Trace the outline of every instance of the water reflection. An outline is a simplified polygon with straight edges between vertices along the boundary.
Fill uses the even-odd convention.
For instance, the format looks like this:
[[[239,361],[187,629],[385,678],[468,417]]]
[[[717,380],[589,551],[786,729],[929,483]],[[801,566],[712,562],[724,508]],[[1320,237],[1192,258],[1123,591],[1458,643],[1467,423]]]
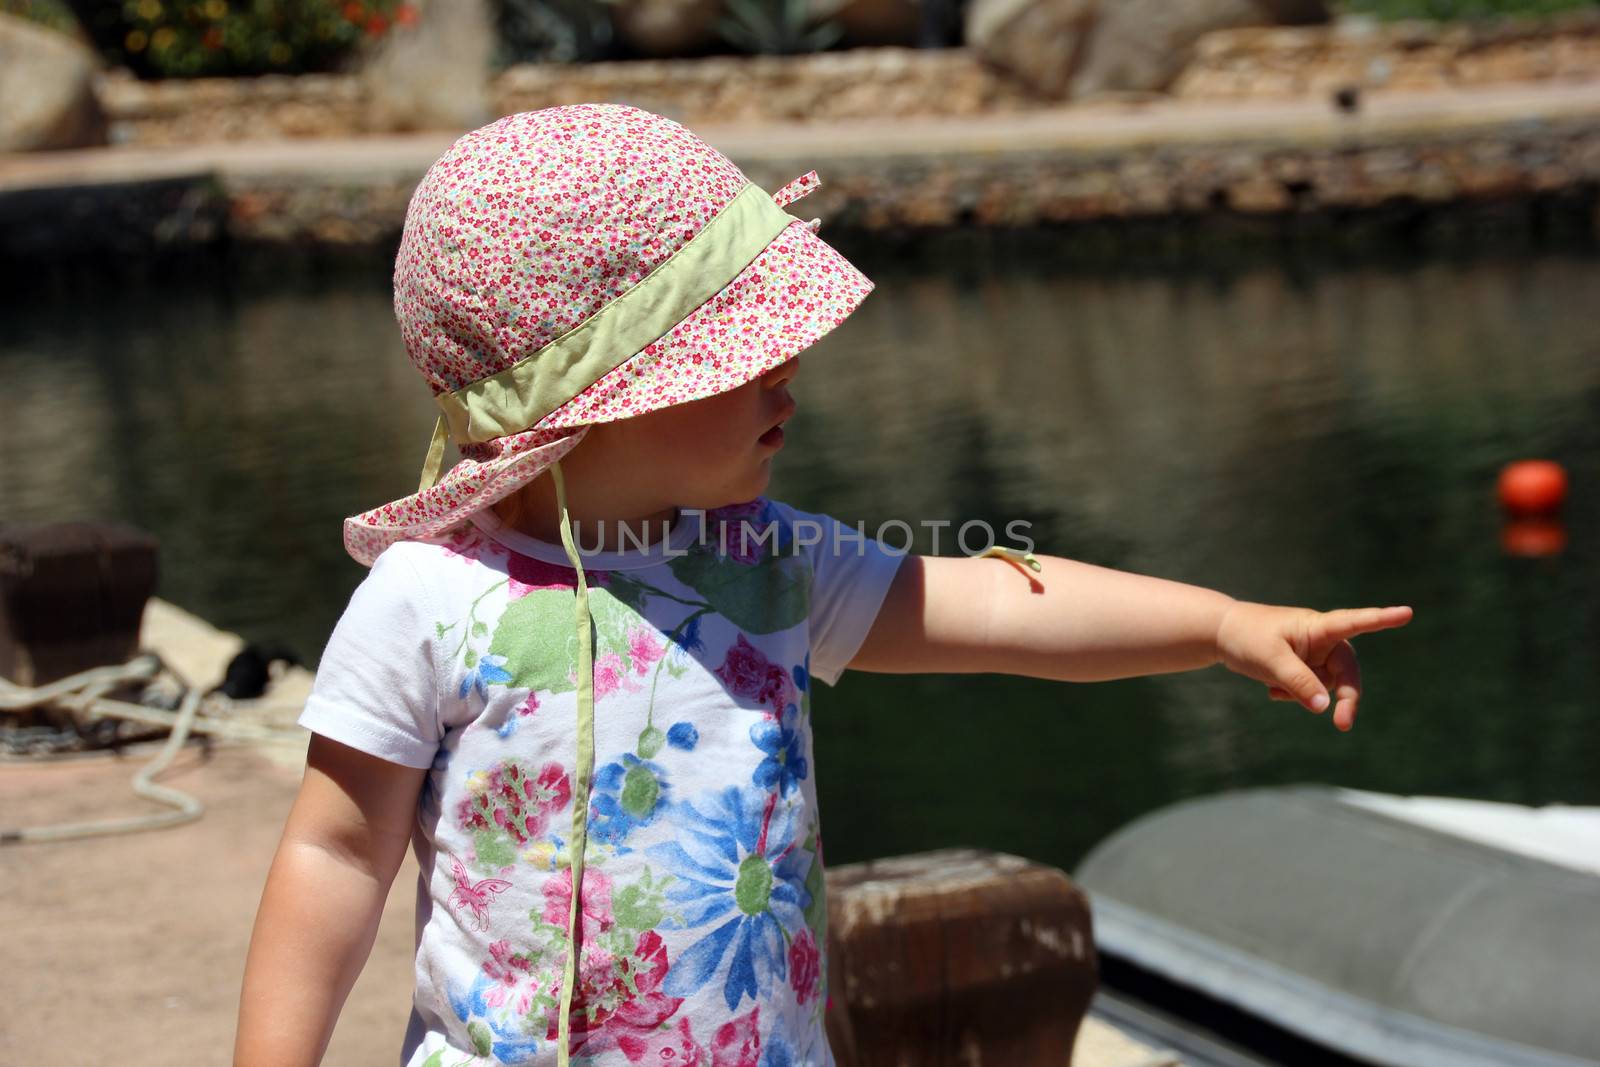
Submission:
[[[819,703],[818,763],[831,862],[952,844],[985,844],[1070,867],[1094,841],[1130,818],[1176,798],[1219,789],[1297,781],[1534,802],[1600,803],[1596,646],[1595,474],[1600,470],[1600,341],[1590,304],[1600,288],[1600,261],[1563,256],[1294,271],[1269,266],[1228,273],[1096,275],[998,244],[919,262],[876,247],[844,248],[880,284],[856,315],[807,354],[794,389],[801,403],[771,491],[801,506],[868,523],[1027,519],[1040,550],[1215,586],[1243,597],[1316,605],[1411,602],[1419,618],[1407,631],[1363,646],[1370,699],[1351,736],[1220,671],[1086,686],[1007,678],[850,676]],[[233,275],[12,304],[0,350],[0,517],[17,521],[114,516],[156,532],[163,544],[162,595],[246,636],[284,638],[314,657],[362,572],[339,547],[339,519],[410,490],[425,448],[433,407],[401,350],[384,271],[357,278],[252,280]],[[1499,464],[1528,454],[1560,459],[1574,475],[1566,551],[1547,560],[1505,557],[1491,491]]]

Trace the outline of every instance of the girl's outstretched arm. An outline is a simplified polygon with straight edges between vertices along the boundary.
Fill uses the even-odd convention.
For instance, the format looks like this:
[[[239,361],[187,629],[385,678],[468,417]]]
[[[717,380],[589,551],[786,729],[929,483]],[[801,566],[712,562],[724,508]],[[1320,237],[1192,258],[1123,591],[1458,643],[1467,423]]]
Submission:
[[[320,1063],[342,1006],[370,952],[391,882],[407,851],[424,770],[401,766],[313,734],[308,752],[306,772],[267,878],[246,962],[234,1056],[235,1067],[295,1067]]]
[[[1267,685],[1274,699],[1295,699],[1314,712],[1326,711],[1333,689],[1336,727],[1351,729],[1360,695],[1359,670],[1349,637],[1406,624],[1413,615],[1409,607],[1371,608],[1328,612],[1239,601],[1213,590],[1040,554],[1038,575],[1012,560],[994,557],[910,556],[903,561],[869,634],[849,666],[854,669],[893,673],[1002,673],[1069,681],[1092,681],[1196,669],[1219,663]]]

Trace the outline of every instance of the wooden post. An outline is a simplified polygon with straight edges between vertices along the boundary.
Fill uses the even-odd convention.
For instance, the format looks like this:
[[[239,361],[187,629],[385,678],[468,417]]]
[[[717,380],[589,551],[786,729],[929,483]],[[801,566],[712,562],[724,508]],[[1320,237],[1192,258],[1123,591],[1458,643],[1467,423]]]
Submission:
[[[118,523],[68,523],[0,526],[0,675],[23,686],[40,686],[92,667],[123,664],[137,652],[143,609],[157,582],[157,542],[152,536]]]
[[[830,1040],[840,1067],[1069,1067],[1076,1036],[1098,982],[1088,896],[1060,870],[999,852],[946,850],[838,867],[828,871],[830,978],[836,989],[834,1010],[845,1018],[829,1020]]]

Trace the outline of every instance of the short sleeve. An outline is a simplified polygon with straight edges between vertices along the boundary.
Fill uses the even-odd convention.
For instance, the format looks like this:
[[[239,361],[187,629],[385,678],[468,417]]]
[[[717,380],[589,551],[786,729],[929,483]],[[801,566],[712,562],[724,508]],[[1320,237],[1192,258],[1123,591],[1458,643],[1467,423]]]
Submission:
[[[412,768],[430,767],[441,740],[435,642],[423,579],[406,552],[411,546],[401,542],[383,551],[353,595],[322,653],[309,697],[297,721],[307,729],[372,755]]]
[[[811,675],[831,686],[836,684],[868,635],[890,586],[908,551],[891,549],[869,535],[858,525],[848,525],[826,514],[806,512],[773,501],[795,529],[797,543],[803,542],[812,562],[813,575],[808,616],[810,633]]]

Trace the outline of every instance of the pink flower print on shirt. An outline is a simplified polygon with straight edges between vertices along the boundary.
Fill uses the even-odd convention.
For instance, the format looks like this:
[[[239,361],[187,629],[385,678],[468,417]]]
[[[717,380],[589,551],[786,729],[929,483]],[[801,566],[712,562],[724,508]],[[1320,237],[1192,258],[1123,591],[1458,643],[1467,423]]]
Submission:
[[[501,1007],[510,1002],[515,991],[514,1010],[520,1014],[526,1014],[538,989],[538,980],[531,972],[531,962],[526,954],[512,953],[509,941],[503,939],[491,943],[488,948],[492,957],[482,963],[483,972],[495,983],[493,988],[484,995],[485,1002],[492,1007]],[[519,983],[524,987],[517,992]]]
[[[603,871],[587,866],[584,877],[581,899],[582,921],[581,940],[587,944],[614,926],[611,899],[612,880]],[[546,881],[543,890],[545,905],[542,915],[544,921],[556,926],[565,932],[568,926],[572,887],[572,872],[570,866]]]
[[[518,709],[518,714],[524,716],[530,716],[534,714],[540,706],[536,692],[530,692],[527,698]]]
[[[548,762],[535,777],[519,761],[507,760],[469,782],[469,794],[460,801],[457,810],[458,823],[465,832],[500,830],[512,837],[520,847],[543,833],[551,817],[563,809],[571,800],[570,778],[558,763]]]
[[[759,1005],[753,1007],[747,1015],[733,1019],[719,1027],[712,1042],[712,1067],[758,1067],[761,1044],[758,1027]]]
[[[643,675],[649,667],[660,659],[665,651],[665,645],[654,637],[646,628],[634,627],[629,630],[627,637],[629,650],[628,654],[635,673]]]
[[[705,1049],[695,1041],[689,1018],[682,1018],[675,1030],[654,1032],[647,1037],[630,1035],[618,1036],[618,1045],[631,1062],[668,1067],[759,1067],[761,1043],[758,1028],[758,1005],[748,1013],[721,1025],[712,1040],[711,1057],[707,1066]]]
[[[594,665],[594,697],[597,701],[621,688],[626,675],[626,669],[619,654],[615,652],[608,652],[598,658]]]
[[[705,1067],[705,1050],[693,1038],[689,1018],[683,1017],[675,1030],[651,1033],[647,1036],[618,1035],[618,1045],[631,1063],[641,1063],[666,1067]]]
[[[760,497],[754,500],[711,510],[706,515],[708,536],[717,553],[746,566],[753,566],[761,561],[765,547],[773,541],[763,524],[757,521],[765,511],[765,503]]]
[[[713,671],[729,688],[733,694],[770,707],[774,716],[780,713],[789,701],[792,687],[788,672],[770,660],[740,633],[726,655],[723,663]]]
[[[476,527],[468,523],[445,535],[441,545],[444,558],[459,558],[469,561],[477,561],[485,554],[486,542]],[[491,552],[495,549],[493,543],[489,542],[487,546]]]
[[[811,931],[807,928],[802,930],[792,943],[789,950],[789,958],[791,986],[796,991],[798,1004],[804,1005],[816,994],[820,976],[820,954]]]
[[[643,689],[643,684],[630,673],[620,653],[611,650],[595,658],[593,670],[593,698],[598,701],[617,691],[633,693]],[[576,689],[578,676],[575,665],[567,674],[568,683]]]

